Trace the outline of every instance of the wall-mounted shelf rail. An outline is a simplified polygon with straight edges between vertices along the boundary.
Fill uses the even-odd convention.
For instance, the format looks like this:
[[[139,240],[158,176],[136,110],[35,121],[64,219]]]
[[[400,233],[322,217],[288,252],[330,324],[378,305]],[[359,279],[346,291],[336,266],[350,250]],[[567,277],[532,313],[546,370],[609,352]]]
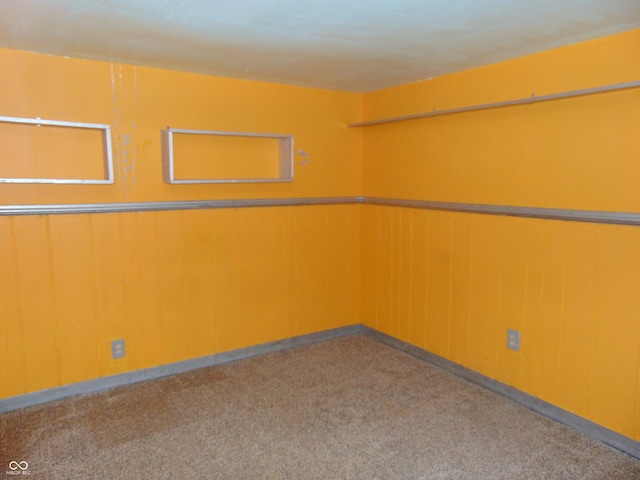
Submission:
[[[77,129],[99,130],[102,132],[104,177],[100,179],[64,178],[38,178],[6,177],[0,178],[0,183],[54,184],[114,184],[114,172],[111,140],[110,125],[90,123],[50,120],[38,118],[26,118],[6,116],[0,116],[0,123],[7,123],[29,125],[33,125],[37,127],[63,127]]]
[[[447,115],[476,111],[501,108],[520,105],[524,105],[570,98],[624,90],[631,89],[640,87],[640,81],[629,82],[609,85],[538,96],[534,94],[530,97],[505,101],[483,104],[440,110],[435,109],[429,112],[423,112],[419,113],[349,124],[348,127],[362,127],[386,124]]]

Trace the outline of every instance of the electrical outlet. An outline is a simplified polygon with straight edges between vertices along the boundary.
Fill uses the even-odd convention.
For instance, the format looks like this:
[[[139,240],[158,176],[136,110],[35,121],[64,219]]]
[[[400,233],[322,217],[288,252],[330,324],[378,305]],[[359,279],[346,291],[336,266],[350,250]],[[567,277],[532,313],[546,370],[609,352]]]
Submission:
[[[118,340],[114,340],[111,342],[112,358],[113,359],[117,359],[125,357],[125,346],[124,339],[120,339]]]
[[[520,349],[520,333],[518,330],[508,329],[508,340],[507,345],[510,350],[519,351]]]

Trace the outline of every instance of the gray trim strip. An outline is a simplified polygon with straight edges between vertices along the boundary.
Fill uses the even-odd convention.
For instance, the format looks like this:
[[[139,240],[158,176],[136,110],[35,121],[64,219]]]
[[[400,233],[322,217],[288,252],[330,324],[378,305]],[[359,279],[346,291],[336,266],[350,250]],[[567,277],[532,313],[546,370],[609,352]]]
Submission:
[[[453,374],[501,395],[525,407],[550,419],[586,434],[613,448],[640,459],[640,442],[634,440],[560,408],[519,390],[478,373],[444,358],[368,327],[363,325],[362,333],[384,344],[435,365]]]
[[[395,199],[372,197],[363,197],[363,203],[376,205],[422,209],[437,210],[472,213],[521,217],[609,224],[640,225],[640,213],[561,209],[494,205],[428,201]]]
[[[432,111],[368,121],[354,123],[347,126],[352,127],[361,127],[372,126],[419,119],[475,111],[509,107],[511,106],[524,105],[576,97],[610,92],[631,89],[640,87],[640,81],[627,82],[584,89],[561,92],[553,94],[538,96],[534,93],[529,97],[511,100],[462,107],[440,110],[433,109]]]
[[[74,396],[92,393],[185,372],[192,370],[231,362],[246,359],[267,353],[276,352],[355,334],[361,332],[363,327],[359,324],[349,326],[285,339],[254,346],[170,364],[63,386],[8,398],[0,400],[0,414],[49,402],[69,398]]]
[[[224,200],[194,201],[81,204],[23,205],[0,206],[0,216],[71,214],[114,213],[202,209],[271,207],[352,204],[367,204],[385,206],[508,216],[609,224],[632,225],[640,225],[640,213],[561,209],[461,203],[354,196],[326,197]]]
[[[0,414],[49,402],[101,391],[198,369],[250,358],[268,353],[282,351],[355,334],[363,334],[375,340],[437,366],[457,376],[503,396],[541,415],[588,435],[601,442],[636,458],[640,459],[640,442],[636,441],[523,392],[434,354],[361,324],[349,326],[290,338],[255,346],[137,371],[59,387],[0,400]]]
[[[0,216],[31,215],[70,214],[113,213],[140,212],[174,210],[208,209],[295,206],[347,204],[362,203],[361,197],[313,197],[309,198],[288,198],[217,200],[197,201],[140,202],[122,203],[87,204],[60,204],[0,206]]]

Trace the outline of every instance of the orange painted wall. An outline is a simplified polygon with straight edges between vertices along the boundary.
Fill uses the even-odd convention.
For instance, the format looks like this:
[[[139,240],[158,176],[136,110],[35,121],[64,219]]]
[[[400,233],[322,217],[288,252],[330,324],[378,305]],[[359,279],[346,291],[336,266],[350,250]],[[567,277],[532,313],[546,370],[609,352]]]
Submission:
[[[80,215],[0,217],[0,398],[322,330],[362,322],[567,409],[632,438],[640,439],[640,340],[638,295],[640,238],[637,227],[598,225],[364,205],[321,206]],[[0,50],[0,99],[4,115],[106,123],[113,126],[117,181],[114,186],[0,185],[0,204],[82,203],[367,195],[396,198],[637,212],[640,206],[637,127],[640,123],[639,90],[361,129],[347,129],[346,123],[384,117],[588,87],[640,79],[640,30],[622,34],[431,80],[364,95],[300,88]],[[165,127],[295,134],[296,147],[309,155],[296,155],[296,181],[290,184],[170,186],[161,181],[160,130]],[[127,339],[127,359],[112,361],[108,342],[115,338]],[[517,354],[506,350],[506,328],[522,331],[522,350]]]
[[[364,165],[364,195],[459,202],[620,211],[640,211],[640,164],[636,161],[640,155],[637,124],[640,113],[640,89],[500,109],[480,111],[365,128]],[[632,81],[640,80],[640,29],[629,32],[467,71],[365,95],[365,120],[521,98]]]
[[[630,437],[640,440],[640,228],[365,205],[363,209],[363,322]],[[640,88],[627,91],[533,105],[462,114],[366,128],[364,140],[364,193],[369,196],[471,203],[640,212]],[[432,80],[365,95],[365,119],[369,119],[525,97],[640,79],[640,30],[633,31]],[[517,353],[507,349],[507,328],[521,330],[521,350]]]
[[[347,128],[347,123],[361,120],[363,96],[357,94],[216,77],[126,65],[64,58],[0,49],[0,115],[8,116],[109,124],[112,129],[116,184],[95,186],[27,185],[5,184],[0,191],[0,204],[95,203],[133,201],[158,201],[245,198],[278,198],[357,195],[361,192],[361,158],[362,132]],[[219,185],[167,185],[162,180],[161,130],[168,126],[181,129],[216,130],[294,135],[295,152],[304,151],[305,155],[295,154],[295,183],[279,183]],[[53,163],[69,163],[74,151],[49,159]]]
[[[0,216],[0,398],[6,397],[353,324],[360,322],[360,205],[346,205],[35,216]],[[116,175],[114,185],[32,185],[0,184],[0,205],[220,199],[355,196],[361,191],[361,133],[345,125],[361,119],[362,95],[230,79],[0,50],[0,115],[111,124]],[[180,128],[294,134],[295,148],[307,154],[296,156],[294,183],[216,185],[168,185],[162,182],[161,128]],[[54,150],[49,161],[65,165],[77,161],[78,151]],[[110,341],[119,337],[126,339],[126,359],[111,360]],[[0,163],[25,160],[2,157]]]
[[[319,206],[72,215],[0,217],[0,300],[0,398],[254,345],[290,337],[359,323],[359,250],[360,206],[356,205]],[[110,341],[119,338],[126,339],[127,356],[120,360],[111,360]]]

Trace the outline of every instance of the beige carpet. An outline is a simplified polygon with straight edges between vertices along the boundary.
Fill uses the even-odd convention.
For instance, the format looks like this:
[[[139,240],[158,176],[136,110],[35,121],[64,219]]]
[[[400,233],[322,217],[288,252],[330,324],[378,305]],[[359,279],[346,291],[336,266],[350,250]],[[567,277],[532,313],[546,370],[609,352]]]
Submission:
[[[640,479],[640,462],[468,382],[362,335],[357,335],[282,352],[14,412],[0,416],[0,478],[27,478],[5,475],[10,461],[27,461],[33,480],[74,479],[304,479],[600,479],[605,480]]]

